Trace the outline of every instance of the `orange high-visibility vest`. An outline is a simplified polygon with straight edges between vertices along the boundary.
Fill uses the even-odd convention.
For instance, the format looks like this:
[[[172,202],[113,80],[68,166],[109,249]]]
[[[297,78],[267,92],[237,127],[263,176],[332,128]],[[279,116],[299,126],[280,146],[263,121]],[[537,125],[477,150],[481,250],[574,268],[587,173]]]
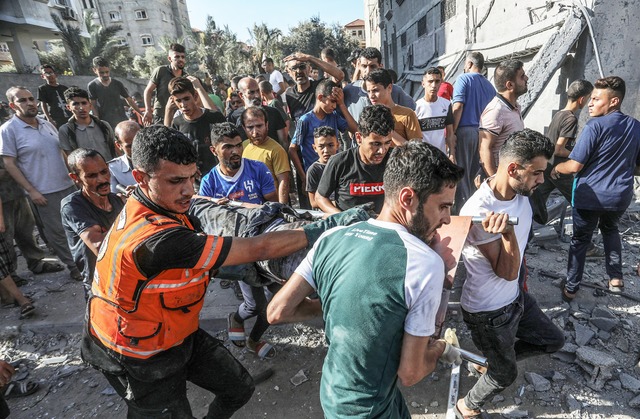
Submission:
[[[92,287],[93,294],[88,303],[88,331],[108,348],[118,353],[129,357],[145,359],[179,344],[198,329],[198,320],[209,281],[209,271],[216,262],[223,247],[224,237],[208,236],[202,254],[194,269],[168,269],[151,278],[145,277],[139,270],[133,256],[133,251],[154,235],[171,228],[182,227],[194,229],[187,216],[180,214],[173,218],[155,213],[132,196],[128,200],[123,210],[105,238],[99,252]]]

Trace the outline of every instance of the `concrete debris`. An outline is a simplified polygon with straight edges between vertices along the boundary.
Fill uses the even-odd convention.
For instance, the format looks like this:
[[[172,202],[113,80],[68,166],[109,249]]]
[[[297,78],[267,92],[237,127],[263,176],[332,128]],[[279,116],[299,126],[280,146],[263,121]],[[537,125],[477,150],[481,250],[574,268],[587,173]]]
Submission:
[[[589,376],[587,384],[589,387],[597,391],[602,390],[607,380],[611,379],[613,376],[613,369],[618,366],[618,362],[608,353],[599,351],[588,347],[580,347],[576,352],[577,357],[576,362]]]
[[[438,407],[439,405],[438,401],[434,401],[430,403],[429,406],[432,407]]]
[[[503,395],[498,394],[493,397],[491,401],[492,404],[496,404],[504,401],[505,399]]]
[[[416,408],[420,407],[420,404],[414,401],[411,402],[411,407]]]
[[[593,317],[594,316],[592,312],[596,307],[597,303],[595,301],[589,300],[580,300],[578,302],[580,310],[586,313],[590,313]]]
[[[303,370],[299,370],[293,377],[291,377],[290,381],[294,386],[298,386],[307,381],[308,381],[308,377],[305,374]]]
[[[550,381],[545,378],[537,373],[529,372],[525,372],[525,379],[533,386],[535,391],[540,392],[547,391],[551,389],[551,385]]]
[[[567,380],[566,379],[567,377],[563,374],[555,370],[552,376],[552,379],[554,382]]]
[[[628,353],[629,351],[629,342],[627,339],[623,338],[622,338],[616,343],[616,347],[621,351],[625,353]]]
[[[608,341],[611,337],[611,333],[604,331],[600,330],[602,331],[599,331],[597,336],[599,340],[606,341]]]
[[[602,306],[596,306],[593,310],[591,314],[594,317],[602,317],[606,318],[617,319],[617,315],[607,308]]]
[[[635,408],[640,408],[640,395],[638,395],[628,402],[629,406]]]
[[[574,396],[570,394],[566,394],[565,397],[565,402],[566,408],[568,412],[573,414],[577,411],[579,413],[582,407],[582,405]]]
[[[619,381],[621,380],[611,380],[607,382],[607,385],[619,390],[623,389],[622,388],[622,383]]]
[[[620,373],[619,379],[622,385],[622,387],[635,393],[636,393],[640,392],[640,380],[639,380],[632,376],[628,374],[624,373]]]
[[[514,404],[518,405],[518,406],[522,404],[522,399],[518,397],[514,397]]]
[[[526,418],[530,415],[528,415],[528,411],[521,410],[513,408],[505,408],[501,413],[503,417],[510,419],[522,418]]]
[[[592,317],[589,322],[598,328],[598,329],[603,330],[607,332],[610,332],[617,327],[618,323],[617,319],[606,318],[602,317]]]
[[[589,328],[580,324],[574,324],[575,336],[575,341],[577,345],[581,347],[587,345],[596,334]],[[563,350],[564,352],[564,347]]]
[[[59,378],[65,378],[69,376],[82,369],[83,368],[79,366],[75,366],[67,365],[65,366],[64,366],[56,372],[56,377]]]
[[[68,357],[67,355],[64,355],[60,356],[48,358],[45,358],[41,360],[42,365],[50,365],[55,364],[62,363],[66,361]]]

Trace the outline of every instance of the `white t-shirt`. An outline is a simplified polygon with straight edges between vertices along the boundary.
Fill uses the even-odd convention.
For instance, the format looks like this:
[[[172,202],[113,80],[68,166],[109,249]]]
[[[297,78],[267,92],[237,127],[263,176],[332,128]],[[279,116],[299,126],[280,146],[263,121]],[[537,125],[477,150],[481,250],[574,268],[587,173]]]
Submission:
[[[446,142],[445,144],[446,134],[445,130],[446,125],[453,124],[453,117],[451,109],[451,102],[439,96],[435,102],[429,102],[422,98],[416,101],[416,107],[415,112],[419,120],[424,142],[426,142],[438,148],[442,151],[446,153]]]
[[[282,73],[277,70],[274,69],[269,75],[269,82],[271,83],[273,90],[274,94],[280,91],[280,87],[279,83],[284,81],[284,79]],[[280,92],[280,94],[284,93],[285,92]]]
[[[469,233],[462,252],[463,261],[468,274],[462,290],[461,301],[462,308],[468,312],[475,313],[496,310],[513,302],[518,297],[518,279],[508,281],[496,275],[490,263],[476,246],[492,242],[501,239],[501,235],[487,233],[480,224],[474,224]],[[509,201],[497,200],[486,180],[480,187],[469,199],[464,205],[460,212],[460,216],[472,216],[479,215],[483,216],[490,211],[497,213],[506,213],[510,215],[519,217],[519,224],[514,226],[520,252],[520,264],[522,261],[532,221],[532,210],[528,198],[519,194]]]

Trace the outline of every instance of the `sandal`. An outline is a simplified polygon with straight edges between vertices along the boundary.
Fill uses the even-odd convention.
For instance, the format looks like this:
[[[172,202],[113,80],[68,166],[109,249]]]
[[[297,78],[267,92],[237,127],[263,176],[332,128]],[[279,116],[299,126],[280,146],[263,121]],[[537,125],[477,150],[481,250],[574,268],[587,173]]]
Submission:
[[[58,272],[64,270],[64,266],[61,265],[56,263],[53,263],[45,261],[41,261],[37,266],[32,272],[35,274],[39,274],[50,273]]]
[[[31,303],[26,303],[21,306],[21,310],[19,319],[21,320],[30,317],[35,311],[35,306]]]
[[[610,292],[618,294],[623,292],[624,290],[624,284],[623,280],[617,278],[613,278],[609,280],[608,284],[608,288]],[[616,281],[618,283],[614,284],[613,285],[612,281]]]
[[[232,344],[234,344],[236,347],[243,348],[246,346],[246,338],[244,326],[242,324],[238,326],[238,323],[234,319],[235,313],[230,313],[228,317],[228,337]]]
[[[262,340],[253,346],[253,344],[247,343],[246,347],[248,351],[254,353],[261,359],[274,359],[277,353],[275,347],[266,341]]]
[[[32,394],[39,389],[39,384],[35,382],[30,381],[26,382],[19,382],[13,381],[9,383],[4,393],[4,398],[9,399],[19,397],[24,397]]]
[[[562,300],[568,303],[571,303],[575,298],[577,293],[572,293],[567,290],[566,287],[562,289],[562,294],[561,296]]]

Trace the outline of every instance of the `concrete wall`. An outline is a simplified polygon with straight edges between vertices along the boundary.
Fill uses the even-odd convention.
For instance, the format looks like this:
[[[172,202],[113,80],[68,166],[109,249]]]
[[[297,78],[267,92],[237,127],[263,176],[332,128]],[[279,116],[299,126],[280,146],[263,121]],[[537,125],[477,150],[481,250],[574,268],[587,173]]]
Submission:
[[[37,87],[45,82],[40,76],[35,74],[20,74],[0,73],[0,100],[6,101],[5,93],[11,86],[24,86],[30,89],[35,96],[37,93]],[[76,85],[86,90],[88,82],[96,78],[91,76],[58,76],[59,83],[66,86]],[[131,95],[137,92],[142,95],[148,81],[140,79],[133,80],[129,80],[122,78],[116,78],[123,83]]]

